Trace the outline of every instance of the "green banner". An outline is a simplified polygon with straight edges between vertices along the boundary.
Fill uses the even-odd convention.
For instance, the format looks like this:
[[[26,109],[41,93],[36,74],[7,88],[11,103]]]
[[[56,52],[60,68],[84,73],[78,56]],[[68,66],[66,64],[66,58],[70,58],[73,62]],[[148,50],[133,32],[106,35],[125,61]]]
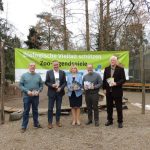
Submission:
[[[98,70],[103,72],[105,67],[109,65],[110,62],[109,61],[110,57],[113,55],[117,56],[120,65],[124,67],[126,72],[126,76],[128,76],[129,64],[129,55],[128,51],[99,51],[95,52],[83,51],[58,51],[44,50],[22,49],[16,48],[15,51],[15,64],[16,80],[17,82],[20,78],[21,74],[27,71],[28,65],[29,63],[34,62],[36,63],[36,69],[43,77],[42,77],[44,81],[44,78],[45,74],[47,70],[52,69],[52,61],[54,60],[58,60],[60,63],[60,69],[64,70],[67,72],[72,64],[76,64],[76,65],[81,72],[85,71],[86,69],[86,65],[89,64],[93,64],[95,71],[99,71]]]

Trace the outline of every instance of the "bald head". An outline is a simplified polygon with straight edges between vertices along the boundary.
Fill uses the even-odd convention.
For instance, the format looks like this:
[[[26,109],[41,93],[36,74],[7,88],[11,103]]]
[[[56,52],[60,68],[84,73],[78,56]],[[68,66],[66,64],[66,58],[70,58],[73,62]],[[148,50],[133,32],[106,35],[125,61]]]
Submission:
[[[35,63],[30,63],[29,66],[29,71],[32,73],[36,72],[35,71],[36,66]]]
[[[88,73],[92,73],[93,71],[93,65],[92,64],[88,64],[87,67],[87,69]]]

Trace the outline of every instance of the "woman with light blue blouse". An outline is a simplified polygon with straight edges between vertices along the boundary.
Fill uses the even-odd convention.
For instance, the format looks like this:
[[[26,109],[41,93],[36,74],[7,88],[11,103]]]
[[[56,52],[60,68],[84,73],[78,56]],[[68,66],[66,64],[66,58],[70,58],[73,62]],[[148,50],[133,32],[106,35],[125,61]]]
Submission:
[[[68,93],[70,105],[72,113],[72,125],[77,125],[75,124],[79,125],[81,124],[80,121],[80,108],[82,105],[82,77],[78,72],[78,70],[76,66],[74,65],[72,65],[70,69],[70,72],[67,77],[67,83]]]

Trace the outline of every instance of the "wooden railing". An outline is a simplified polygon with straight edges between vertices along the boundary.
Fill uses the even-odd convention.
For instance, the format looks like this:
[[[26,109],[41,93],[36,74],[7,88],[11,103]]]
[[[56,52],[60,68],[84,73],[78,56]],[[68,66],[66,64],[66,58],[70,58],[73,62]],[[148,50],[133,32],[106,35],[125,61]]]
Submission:
[[[10,96],[20,96],[18,97],[22,96],[22,94],[18,86],[10,84],[11,85],[6,86],[5,89],[5,95]]]
[[[130,83],[126,82],[123,86],[124,89],[136,89],[134,90],[138,89],[142,89],[142,86],[144,86],[146,90],[150,90],[150,84],[146,83],[147,84],[137,83]]]

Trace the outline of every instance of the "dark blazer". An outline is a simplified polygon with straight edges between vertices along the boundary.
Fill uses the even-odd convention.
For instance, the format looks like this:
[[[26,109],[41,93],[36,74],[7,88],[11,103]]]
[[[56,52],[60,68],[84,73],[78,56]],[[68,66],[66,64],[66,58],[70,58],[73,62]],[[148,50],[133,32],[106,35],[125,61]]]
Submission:
[[[123,95],[123,91],[122,86],[125,82],[126,80],[125,75],[124,68],[120,67],[121,66],[116,66],[113,77],[114,79],[114,83],[115,81],[117,85],[113,87],[108,86],[110,85],[107,83],[107,79],[111,77],[111,66],[107,67],[106,67],[104,72],[103,85],[103,89],[106,89],[106,97],[107,95],[110,91],[110,90],[112,87],[112,95],[115,97],[122,97]]]
[[[55,83],[54,71],[52,70],[48,70],[50,71],[47,71],[46,75],[46,79],[45,83],[48,87],[48,91],[47,95],[51,97],[53,97],[55,95],[56,91],[56,89],[52,87],[52,84],[56,84]],[[64,90],[64,89],[66,85],[66,79],[65,72],[61,70],[59,70],[59,75],[60,87],[61,89],[59,93],[62,97],[65,93]]]

